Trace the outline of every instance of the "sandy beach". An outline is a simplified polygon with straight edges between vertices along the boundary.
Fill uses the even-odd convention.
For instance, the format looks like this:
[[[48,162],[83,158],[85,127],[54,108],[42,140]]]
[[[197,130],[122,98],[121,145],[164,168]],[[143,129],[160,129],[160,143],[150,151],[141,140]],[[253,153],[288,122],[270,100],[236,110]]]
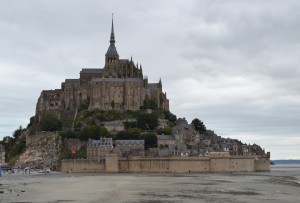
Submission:
[[[26,174],[20,175],[4,174],[0,179],[0,202],[46,203],[71,202],[106,202],[117,203],[121,202],[142,203],[188,202],[192,203],[205,202],[268,202],[276,203],[287,202],[299,202],[300,196],[300,165],[290,166],[278,165],[272,167],[272,172],[268,173],[241,173],[213,174],[209,173],[189,174],[74,174],[57,173],[45,174]]]

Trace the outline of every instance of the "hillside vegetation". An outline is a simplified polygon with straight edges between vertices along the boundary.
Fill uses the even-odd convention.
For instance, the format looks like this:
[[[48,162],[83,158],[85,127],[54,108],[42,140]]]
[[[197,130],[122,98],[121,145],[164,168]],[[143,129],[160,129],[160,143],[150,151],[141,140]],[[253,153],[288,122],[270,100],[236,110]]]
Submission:
[[[154,109],[150,110],[143,109],[136,111],[127,111],[123,112],[114,110],[105,111],[96,109],[91,111],[81,107],[76,117],[73,122],[73,129],[63,123],[70,123],[71,122],[58,118],[53,114],[47,114],[40,122],[36,122],[34,117],[30,118],[30,122],[26,128],[20,127],[13,132],[12,136],[5,136],[1,142],[4,146],[6,150],[6,162],[13,166],[17,161],[19,162],[20,155],[26,151],[26,153],[27,154],[32,154],[32,150],[26,150],[26,132],[33,135],[43,131],[52,132],[58,132],[58,133],[62,139],[67,138],[76,138],[81,140],[96,139],[100,139],[100,137],[110,137],[114,140],[118,139],[122,140],[131,139],[145,139],[145,148],[155,147],[157,146],[157,142],[155,134],[158,133],[170,134],[177,118],[176,116],[169,111],[165,111],[161,109]],[[109,133],[102,123],[109,121],[120,121],[125,125],[125,130],[115,134]],[[170,125],[162,129],[157,129],[158,125],[158,119],[167,119]],[[55,146],[61,146],[62,158],[71,157],[70,152],[66,150],[64,145],[60,143]],[[87,156],[83,152],[81,156],[79,153],[76,157],[78,158]],[[29,158],[29,155],[23,156]]]

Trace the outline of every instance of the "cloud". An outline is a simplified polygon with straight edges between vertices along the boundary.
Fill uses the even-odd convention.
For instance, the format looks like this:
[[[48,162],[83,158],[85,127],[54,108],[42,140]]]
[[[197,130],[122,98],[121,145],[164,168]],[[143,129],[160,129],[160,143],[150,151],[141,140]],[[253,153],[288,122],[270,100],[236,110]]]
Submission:
[[[156,82],[162,77],[163,89],[169,97],[172,111],[180,117],[186,117],[189,121],[197,117],[204,121],[208,128],[215,130],[217,134],[227,137],[236,137],[250,143],[256,142],[272,152],[275,158],[299,158],[300,151],[295,147],[299,145],[300,117],[300,69],[299,65],[300,43],[299,35],[300,31],[300,2],[295,0],[282,1],[278,0],[261,1],[257,0],[245,1],[232,0],[220,1],[209,0],[169,1],[144,1],[130,0],[125,2],[120,0],[110,1],[84,0],[49,1],[12,0],[2,3],[0,10],[0,113],[0,137],[9,135],[20,125],[27,126],[30,117],[34,115],[36,102],[42,90],[60,88],[60,84],[67,78],[78,78],[81,68],[102,68],[104,64],[104,55],[108,47],[111,13],[114,12],[116,39],[116,46],[121,58],[128,58],[132,55],[135,62],[141,63],[145,74],[149,76],[150,82]]]

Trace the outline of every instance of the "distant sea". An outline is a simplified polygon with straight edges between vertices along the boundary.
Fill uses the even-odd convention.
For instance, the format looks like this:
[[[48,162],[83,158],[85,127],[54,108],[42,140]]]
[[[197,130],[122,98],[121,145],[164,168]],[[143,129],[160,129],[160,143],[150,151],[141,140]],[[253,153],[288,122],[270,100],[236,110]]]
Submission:
[[[270,160],[274,163],[276,164],[274,165],[283,164],[300,164],[300,160],[293,160],[289,159],[291,160]]]

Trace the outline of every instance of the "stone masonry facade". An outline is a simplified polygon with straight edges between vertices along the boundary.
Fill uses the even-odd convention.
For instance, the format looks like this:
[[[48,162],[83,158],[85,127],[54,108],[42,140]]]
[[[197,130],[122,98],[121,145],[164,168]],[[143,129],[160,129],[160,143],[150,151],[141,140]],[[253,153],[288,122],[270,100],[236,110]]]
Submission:
[[[131,59],[120,59],[115,44],[115,38],[113,20],[112,23],[110,39],[110,44],[105,56],[105,63],[104,68],[85,68],[80,71],[80,79],[66,79],[61,85],[61,89],[49,90],[42,91],[36,106],[36,118],[39,122],[45,114],[50,113],[54,114],[60,118],[62,117],[72,119],[75,115],[78,108],[83,104],[87,105],[89,110],[97,109],[104,110],[139,110],[141,106],[143,106],[145,100],[148,99],[156,101],[158,107],[167,110],[169,109],[169,101],[166,94],[162,90],[162,83],[160,79],[158,83],[149,83],[147,77],[143,75],[143,72],[141,64],[135,64],[131,56]]]

